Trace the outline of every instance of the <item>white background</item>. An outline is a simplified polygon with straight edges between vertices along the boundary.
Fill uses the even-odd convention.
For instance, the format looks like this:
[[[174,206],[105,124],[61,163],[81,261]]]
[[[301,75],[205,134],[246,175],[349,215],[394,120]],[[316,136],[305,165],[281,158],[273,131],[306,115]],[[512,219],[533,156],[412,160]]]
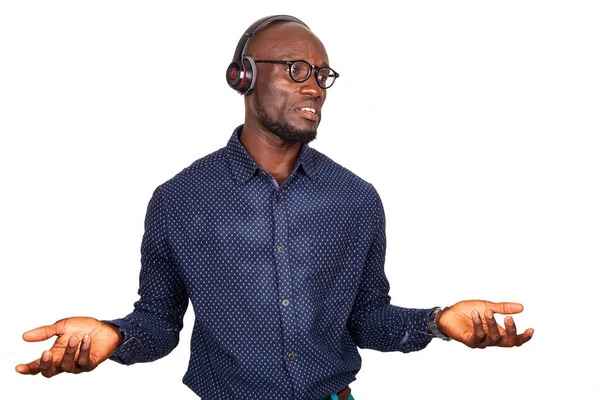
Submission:
[[[536,328],[533,340],[522,348],[473,350],[456,343],[435,342],[422,352],[385,354],[362,349],[363,367],[352,387],[357,400],[384,398],[504,399],[551,398],[599,399],[600,395],[597,271],[600,264],[600,139],[600,7],[596,1],[430,1],[364,2],[200,1],[2,1],[0,8],[0,232],[1,260],[0,399],[118,398],[197,399],[180,381],[186,369],[193,316],[188,312],[179,347],[160,361],[126,367],[108,361],[91,374],[59,376],[50,380],[15,374],[14,365],[36,359],[51,343],[25,344],[21,332],[74,314],[106,319],[127,315],[137,297],[140,244],[146,207],[154,188],[195,160],[225,145],[232,131],[243,119],[243,99],[226,85],[225,72],[240,36],[254,20],[270,14],[291,14],[305,21],[327,46],[331,66],[342,75],[329,93],[315,147],[376,186],[386,207],[388,240],[387,270],[394,305],[425,308],[471,298],[523,302],[526,310],[515,318],[519,329]]]

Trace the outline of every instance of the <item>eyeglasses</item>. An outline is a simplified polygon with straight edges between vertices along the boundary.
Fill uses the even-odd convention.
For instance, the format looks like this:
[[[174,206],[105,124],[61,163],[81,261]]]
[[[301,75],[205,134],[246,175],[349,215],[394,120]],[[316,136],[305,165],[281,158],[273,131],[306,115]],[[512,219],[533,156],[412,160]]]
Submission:
[[[317,67],[303,60],[282,61],[276,60],[255,60],[255,63],[262,63],[281,64],[289,66],[288,70],[292,80],[299,83],[304,82],[309,79],[313,69],[315,70],[315,78],[319,87],[326,89],[330,88],[339,76],[339,74],[329,67]]]

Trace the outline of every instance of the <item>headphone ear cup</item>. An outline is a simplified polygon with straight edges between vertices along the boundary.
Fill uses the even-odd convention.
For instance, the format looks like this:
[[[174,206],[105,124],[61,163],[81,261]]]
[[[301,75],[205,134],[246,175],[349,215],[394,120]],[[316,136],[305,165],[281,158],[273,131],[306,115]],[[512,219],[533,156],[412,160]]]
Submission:
[[[257,69],[256,64],[252,58],[248,56],[244,56],[243,59],[245,74],[246,79],[242,88],[243,92],[240,92],[245,95],[249,95],[253,90],[255,86],[256,81]]]
[[[253,90],[255,83],[256,69],[256,65],[252,57],[244,56],[242,62],[242,68],[237,62],[232,62],[227,69],[226,78],[229,85],[241,94],[248,95]]]
[[[226,79],[230,87],[236,90],[240,90],[238,88],[241,84],[243,80],[244,74],[242,69],[238,63],[232,62],[227,69],[226,75]]]

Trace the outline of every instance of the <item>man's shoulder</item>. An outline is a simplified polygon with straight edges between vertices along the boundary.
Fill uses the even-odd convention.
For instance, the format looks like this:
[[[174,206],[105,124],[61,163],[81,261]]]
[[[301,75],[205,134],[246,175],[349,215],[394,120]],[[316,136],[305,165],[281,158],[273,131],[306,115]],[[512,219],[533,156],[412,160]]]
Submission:
[[[160,185],[165,189],[171,187],[178,187],[197,183],[204,180],[205,177],[215,176],[217,174],[221,176],[227,171],[224,171],[228,168],[225,155],[226,151],[226,148],[221,148],[194,161],[186,167]]]
[[[375,190],[374,186],[369,182],[348,168],[335,161],[331,158],[315,149],[311,148],[314,164],[318,167],[320,178],[326,182],[326,184],[333,186],[339,186],[372,194]]]

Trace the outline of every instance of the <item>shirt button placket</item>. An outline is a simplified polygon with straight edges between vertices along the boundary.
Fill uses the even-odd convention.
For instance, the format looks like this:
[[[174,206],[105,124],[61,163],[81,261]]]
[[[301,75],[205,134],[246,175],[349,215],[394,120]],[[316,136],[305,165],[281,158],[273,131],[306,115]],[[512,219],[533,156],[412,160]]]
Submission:
[[[281,189],[275,191],[273,199],[273,211],[275,226],[275,261],[279,285],[280,311],[282,314],[282,330],[284,345],[287,350],[283,356],[288,363],[295,360],[296,356],[293,350],[295,347],[295,342],[294,338],[296,329],[295,324],[295,320],[291,300],[292,289],[291,284],[292,278],[291,278],[289,246],[289,230],[287,218],[287,210],[282,200],[283,194]]]

